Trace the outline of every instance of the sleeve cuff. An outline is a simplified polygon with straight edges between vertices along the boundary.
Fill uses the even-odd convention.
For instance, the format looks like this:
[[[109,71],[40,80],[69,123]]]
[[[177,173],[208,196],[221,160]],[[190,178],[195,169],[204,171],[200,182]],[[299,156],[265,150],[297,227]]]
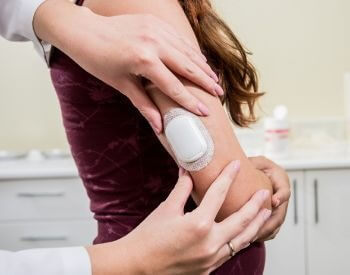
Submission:
[[[32,0],[30,1],[26,0],[22,0],[20,6],[19,4],[18,19],[18,26],[23,26],[22,33],[23,36],[32,41],[40,44],[40,42],[37,37],[34,31],[33,26],[33,21],[34,15],[39,6],[46,0]]]
[[[39,6],[46,0],[30,0],[32,1],[25,0],[21,0],[21,4],[19,6],[17,21],[18,26],[20,29],[21,35],[27,39],[32,41],[36,50],[40,55],[46,62],[48,65],[49,61],[49,56],[51,49],[51,45],[39,39],[35,33],[33,25],[33,21],[35,13]]]
[[[39,40],[34,31],[33,25],[33,21],[35,13],[38,8],[45,0],[32,0],[30,1],[26,0],[22,0],[20,5],[19,6],[17,21],[18,27],[21,28],[21,35],[26,38],[30,40],[34,43],[35,48],[43,58],[47,61],[47,57],[46,59],[47,54],[45,50],[44,45],[42,45],[42,41]]]
[[[63,269],[64,270],[63,274],[66,275],[74,275],[78,274],[85,275],[90,275],[92,274],[91,263],[89,255],[87,251],[84,247],[69,247],[65,248],[59,248],[61,256]]]
[[[65,248],[44,248],[24,250],[15,252],[4,251],[0,250],[0,274],[34,275],[92,275],[92,271],[90,259],[87,250],[83,247],[67,247]]]
[[[84,275],[90,275],[92,274],[91,263],[90,258],[87,251],[84,247],[72,247],[68,248],[59,248],[60,252],[63,266],[64,273],[62,274],[67,275],[75,275],[79,274]]]
[[[86,275],[90,275],[92,274],[91,263],[89,255],[87,251],[84,247],[70,247],[68,248],[61,248],[62,261],[63,265],[64,274],[67,275],[74,275],[79,274]]]

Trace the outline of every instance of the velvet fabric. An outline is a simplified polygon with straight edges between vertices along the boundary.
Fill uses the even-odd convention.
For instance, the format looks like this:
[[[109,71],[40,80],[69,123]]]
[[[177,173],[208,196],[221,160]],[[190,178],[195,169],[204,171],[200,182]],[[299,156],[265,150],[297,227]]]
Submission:
[[[64,126],[74,160],[78,168],[79,173],[91,202],[90,207],[98,224],[98,234],[94,240],[95,244],[113,241],[125,236],[152,212],[167,197],[177,181],[178,169],[176,164],[160,143],[147,122],[127,98],[119,92],[85,71],[66,55],[55,48],[52,54],[50,71],[53,83],[57,93],[61,109]],[[211,274],[217,275],[259,275],[263,274],[265,259],[265,249],[263,244],[255,243],[232,258]],[[191,198],[186,205],[186,211],[194,210],[195,204]]]

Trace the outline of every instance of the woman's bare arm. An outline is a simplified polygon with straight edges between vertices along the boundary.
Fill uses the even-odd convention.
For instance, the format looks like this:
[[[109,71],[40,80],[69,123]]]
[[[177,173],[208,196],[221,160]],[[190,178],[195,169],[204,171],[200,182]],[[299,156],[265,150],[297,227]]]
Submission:
[[[191,172],[195,186],[193,196],[197,202],[201,200],[211,183],[215,180],[222,170],[231,160],[238,159],[241,161],[241,168],[238,177],[229,191],[228,196],[219,213],[219,219],[222,219],[238,209],[259,189],[266,189],[271,190],[271,185],[269,179],[261,172],[254,168],[244,153],[240,145],[233,132],[230,122],[218,97],[213,96],[203,91],[203,89],[181,78],[180,78],[189,91],[209,107],[209,116],[200,118],[214,139],[215,151],[213,159],[208,166],[197,172]],[[160,18],[172,25],[182,35],[186,36],[194,48],[199,48],[198,42],[185,14],[182,9],[177,0],[130,0],[126,1],[118,0],[86,0],[84,4],[96,13],[107,16],[135,13],[146,13],[151,14]],[[171,109],[178,106],[175,102],[161,93],[154,87],[147,90],[163,115]],[[158,136],[162,143],[169,151],[169,147],[163,134]],[[264,207],[271,208],[270,201]],[[152,44],[152,39],[147,37],[150,41]]]

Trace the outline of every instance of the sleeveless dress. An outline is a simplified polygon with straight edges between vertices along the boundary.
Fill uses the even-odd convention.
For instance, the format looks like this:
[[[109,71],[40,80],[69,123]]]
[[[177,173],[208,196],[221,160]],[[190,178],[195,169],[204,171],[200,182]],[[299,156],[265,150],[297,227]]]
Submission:
[[[90,207],[98,224],[98,234],[94,241],[95,244],[113,241],[123,237],[145,219],[161,202],[165,200],[176,183],[178,176],[178,168],[175,162],[163,147],[147,122],[127,98],[119,92],[85,71],[66,55],[57,49],[53,49],[51,59],[50,73],[60,104],[64,126],[72,154],[91,202]],[[255,243],[238,254],[212,273],[216,275],[259,275],[263,274],[265,259],[265,246],[260,243]],[[193,210],[196,204],[190,198],[186,205],[185,211]]]

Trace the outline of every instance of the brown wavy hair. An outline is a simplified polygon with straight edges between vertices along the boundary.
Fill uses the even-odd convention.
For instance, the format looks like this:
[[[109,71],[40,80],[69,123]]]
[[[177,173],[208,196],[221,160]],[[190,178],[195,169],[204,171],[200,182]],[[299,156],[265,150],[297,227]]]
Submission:
[[[209,0],[178,0],[183,9],[194,31],[202,51],[208,59],[208,63],[218,75],[220,84],[226,93],[221,99],[223,104],[225,104],[234,123],[242,127],[248,126],[252,122],[256,122],[256,117],[254,111],[254,107],[257,99],[264,94],[258,92],[258,80],[256,71],[253,65],[248,61],[247,56],[249,54],[228,26],[218,15],[214,10]]]

